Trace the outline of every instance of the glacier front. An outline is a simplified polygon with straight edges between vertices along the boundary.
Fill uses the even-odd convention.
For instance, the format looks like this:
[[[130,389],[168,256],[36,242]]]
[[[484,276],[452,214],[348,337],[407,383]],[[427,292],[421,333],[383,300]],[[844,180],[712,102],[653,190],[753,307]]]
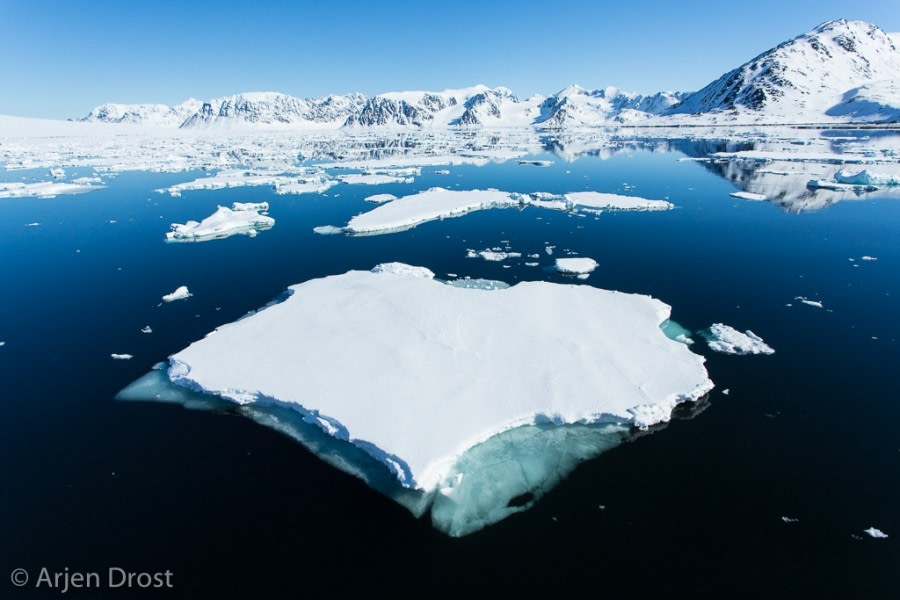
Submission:
[[[667,337],[660,326],[669,318],[670,306],[650,297],[576,285],[530,282],[496,290],[448,286],[424,268],[388,262],[370,271],[353,271],[291,286],[285,300],[223,327],[170,357],[167,377],[185,392],[203,392],[259,421],[293,435],[331,463],[358,476],[419,514],[431,507],[434,526],[453,535],[464,535],[517,511],[584,459],[619,443],[627,433],[669,420],[677,404],[698,400],[713,387],[700,356]],[[343,446],[344,459],[336,460],[334,446]],[[154,391],[152,399],[169,395]]]

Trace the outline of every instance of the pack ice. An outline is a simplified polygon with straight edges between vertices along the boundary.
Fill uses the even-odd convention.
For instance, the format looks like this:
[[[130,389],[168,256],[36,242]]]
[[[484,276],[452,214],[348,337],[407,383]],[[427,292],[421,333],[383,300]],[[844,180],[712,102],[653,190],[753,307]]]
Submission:
[[[358,476],[418,514],[430,508],[434,526],[452,535],[464,535],[522,509],[584,458],[621,442],[627,432],[667,421],[677,404],[697,400],[713,387],[700,357],[665,335],[660,326],[669,318],[670,306],[650,297],[575,285],[529,282],[498,289],[456,287],[441,282],[428,269],[390,262],[369,271],[353,271],[291,286],[285,299],[236,322],[225,325],[170,357],[167,377],[182,390],[210,394],[263,423],[292,434],[332,464]],[[143,394],[157,400],[173,393],[154,391]]]

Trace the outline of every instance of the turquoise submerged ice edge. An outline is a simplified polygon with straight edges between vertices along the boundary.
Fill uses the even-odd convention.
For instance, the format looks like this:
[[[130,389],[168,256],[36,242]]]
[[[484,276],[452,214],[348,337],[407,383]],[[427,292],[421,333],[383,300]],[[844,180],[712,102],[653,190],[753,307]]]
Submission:
[[[465,536],[530,507],[584,461],[596,457],[639,434],[629,426],[613,423],[558,425],[551,423],[539,423],[515,428],[495,435],[462,454],[440,488],[429,493],[403,487],[385,465],[357,446],[328,434],[318,425],[306,421],[300,412],[283,406],[258,404],[239,405],[210,394],[199,393],[174,384],[169,380],[161,363],[158,367],[129,385],[117,395],[117,399],[128,401],[154,401],[181,404],[186,408],[237,413],[295,439],[327,463],[362,480],[370,487],[405,507],[418,518],[430,511],[432,524],[438,530],[455,537]]]

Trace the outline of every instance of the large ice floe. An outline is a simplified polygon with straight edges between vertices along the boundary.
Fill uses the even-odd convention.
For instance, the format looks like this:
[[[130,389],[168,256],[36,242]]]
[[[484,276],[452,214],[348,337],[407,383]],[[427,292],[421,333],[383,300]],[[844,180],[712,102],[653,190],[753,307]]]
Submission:
[[[352,218],[343,230],[349,234],[364,235],[391,233],[407,230],[429,221],[462,216],[471,212],[490,209],[531,206],[554,210],[576,210],[583,208],[596,211],[601,209],[633,211],[655,211],[672,209],[673,205],[667,201],[597,192],[573,192],[561,196],[540,192],[529,194],[501,191],[495,189],[456,191],[435,187],[424,191],[399,198]]]
[[[430,509],[434,526],[452,535],[464,535],[524,509],[582,460],[616,445],[639,430],[668,421],[678,404],[699,400],[713,387],[704,367],[704,359],[667,336],[661,327],[668,319],[671,307],[654,298],[578,285],[526,282],[511,286],[456,287],[435,278],[430,269],[389,262],[369,271],[353,271],[291,286],[282,301],[220,328],[169,358],[167,380],[160,369],[146,376],[119,394],[121,398],[177,401],[187,405],[228,407],[297,438],[328,462],[357,476],[419,515]]]
[[[713,350],[720,353],[737,355],[758,354],[772,354],[776,351],[765,343],[763,339],[749,330],[743,333],[727,325],[720,323],[715,323],[702,333],[707,340],[708,346]]]
[[[173,223],[170,231],[166,233],[166,240],[172,242],[197,242],[223,238],[239,234],[254,236],[259,231],[269,229],[274,226],[275,221],[272,217],[260,213],[268,210],[269,206],[267,202],[257,203],[243,203],[235,202],[230,209],[220,205],[213,214],[199,222],[195,221],[189,221],[184,224]]]

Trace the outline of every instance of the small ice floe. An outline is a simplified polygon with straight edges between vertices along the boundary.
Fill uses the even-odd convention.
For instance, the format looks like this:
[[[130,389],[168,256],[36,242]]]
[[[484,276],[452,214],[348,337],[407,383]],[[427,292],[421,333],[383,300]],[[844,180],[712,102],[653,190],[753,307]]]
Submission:
[[[539,266],[540,263],[536,262],[525,262],[524,265],[530,267],[535,267]]]
[[[798,300],[804,304],[819,308],[824,308],[824,307],[821,301],[810,300],[805,297],[799,296],[793,299]]]
[[[768,199],[766,195],[743,191],[739,191],[728,194],[735,198],[753,201],[764,201]]]
[[[786,523],[795,523],[799,521],[799,519],[797,518],[792,518],[787,516],[783,516],[782,515],[781,520]]]
[[[167,294],[162,297],[163,302],[170,302],[187,299],[193,295],[189,290],[187,286],[181,286],[171,293]]]
[[[383,194],[379,194],[371,195],[365,198],[366,203],[367,202],[379,204],[389,202],[397,199],[396,195],[390,194],[385,193]]]
[[[434,173],[438,175],[449,175],[450,173],[450,171],[446,169],[438,169],[440,170],[435,170],[435,172]]]
[[[72,183],[45,181],[47,182],[21,183],[0,182],[0,198],[17,198],[24,197],[53,198],[58,195],[63,194],[75,194],[84,193],[100,189],[104,186],[88,185],[84,185]]]
[[[720,353],[737,355],[758,354],[772,354],[776,352],[758,336],[749,330],[743,333],[727,325],[717,323],[700,333],[706,338],[708,346],[713,350]]]
[[[257,203],[246,203],[234,202],[231,209],[220,205],[213,214],[199,222],[190,220],[183,224],[173,223],[170,231],[166,233],[166,240],[170,242],[194,242],[225,238],[233,235],[242,234],[253,236],[259,231],[270,229],[275,223],[275,219],[260,213],[268,210],[269,205],[265,202]]]
[[[146,326],[141,329],[141,332],[147,334],[152,333],[152,329],[150,326]]]
[[[113,353],[110,355],[112,359],[117,360],[129,360],[133,358],[133,355],[129,354],[121,354]]]
[[[556,246],[548,245],[545,247],[545,251],[547,255],[552,255],[554,251],[555,247]]]
[[[49,171],[50,176],[54,179],[61,179],[65,178],[65,170],[61,168],[51,168]]]
[[[874,527],[869,528],[864,530],[864,533],[868,534],[870,537],[875,538],[882,539],[890,537],[882,531]]]
[[[321,235],[335,235],[340,234],[344,232],[343,228],[330,225],[326,225],[322,226],[318,226],[313,228],[314,233]]]
[[[730,389],[726,388],[727,389],[722,390],[722,394],[725,395],[729,395],[730,393]]]
[[[357,173],[355,174],[347,174],[339,175],[335,178],[342,183],[353,185],[378,185],[396,183],[413,183],[414,177],[405,177],[401,175],[395,175],[368,173]]]
[[[41,225],[41,223],[39,222],[31,222],[33,223],[28,223],[24,226],[29,227],[36,227]]]
[[[540,167],[548,167],[553,166],[554,162],[550,160],[519,160],[518,163],[520,165],[528,165]]]
[[[1,347],[5,346],[6,342],[4,341],[0,341],[0,347]]]
[[[590,273],[596,269],[598,263],[592,258],[583,257],[581,258],[560,258],[556,259],[555,264],[556,270],[565,274],[572,274],[585,275]]]
[[[640,197],[588,191],[590,192],[572,192],[564,195],[565,200],[573,207],[582,207],[611,210],[640,211],[662,211],[674,209],[673,203],[662,200],[652,200]]]
[[[877,257],[870,256],[866,255],[861,257],[861,260],[866,261],[876,261],[878,260]]]

